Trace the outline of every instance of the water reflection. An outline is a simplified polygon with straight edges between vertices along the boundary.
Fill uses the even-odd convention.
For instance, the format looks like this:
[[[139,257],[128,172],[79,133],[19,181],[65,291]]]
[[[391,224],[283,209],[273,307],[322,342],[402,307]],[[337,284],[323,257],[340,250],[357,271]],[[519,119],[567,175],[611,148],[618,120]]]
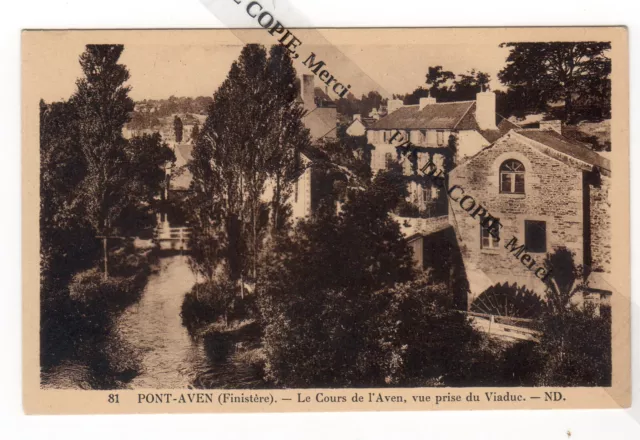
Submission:
[[[209,363],[201,342],[192,340],[181,323],[180,310],[184,295],[195,284],[195,279],[188,267],[186,256],[178,255],[162,259],[160,271],[151,275],[142,297],[139,302],[129,307],[118,319],[106,340],[101,342],[89,341],[73,359],[64,361],[42,373],[43,388],[113,389],[120,388],[186,388],[191,387],[199,372],[209,371]]]

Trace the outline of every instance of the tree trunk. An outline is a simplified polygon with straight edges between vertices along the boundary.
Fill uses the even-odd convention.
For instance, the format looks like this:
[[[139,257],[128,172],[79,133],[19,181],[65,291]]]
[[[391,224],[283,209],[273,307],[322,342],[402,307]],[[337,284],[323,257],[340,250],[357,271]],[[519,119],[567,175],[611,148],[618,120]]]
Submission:
[[[570,123],[572,118],[573,113],[571,92],[568,92],[566,96],[565,97],[565,118],[564,118],[566,123]]]
[[[108,280],[108,245],[107,241],[108,239],[106,235],[103,238],[103,242],[104,262],[104,280]]]

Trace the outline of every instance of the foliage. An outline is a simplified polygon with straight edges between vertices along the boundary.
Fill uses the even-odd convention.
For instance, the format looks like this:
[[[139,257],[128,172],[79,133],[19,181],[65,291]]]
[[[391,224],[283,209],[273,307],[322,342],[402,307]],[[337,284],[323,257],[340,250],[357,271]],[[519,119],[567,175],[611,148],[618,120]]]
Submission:
[[[47,294],[57,292],[60,286],[64,285],[76,270],[87,268],[100,252],[92,230],[77,201],[76,189],[85,177],[87,170],[78,137],[77,115],[74,106],[67,102],[56,103],[48,105],[41,101],[40,108],[40,229],[41,277],[43,285],[43,297]]]
[[[87,45],[79,60],[85,77],[77,81],[77,91],[70,100],[76,109],[79,122],[79,130],[78,137],[87,166],[87,173],[78,189],[84,212],[96,234],[106,235],[111,233],[125,207],[130,201],[131,194],[128,189],[126,141],[122,136],[122,128],[129,119],[129,114],[133,109],[133,102],[128,96],[130,88],[123,85],[130,77],[125,65],[118,64],[118,60],[124,48],[122,45]]]
[[[345,118],[342,122],[347,123],[351,123],[354,114],[359,114],[363,117],[370,115],[372,109],[379,109],[387,103],[386,99],[382,97],[378,91],[371,91],[365,95],[363,94],[360,99],[356,98],[352,93],[348,93],[346,97],[338,99],[336,103],[337,111],[338,114],[344,116]]]
[[[532,345],[524,343],[518,344],[505,354],[505,375],[512,378],[517,385],[532,386],[609,386],[611,382],[611,319],[609,314],[598,315],[593,306],[587,304],[580,307],[573,299],[583,288],[583,268],[573,262],[574,255],[564,247],[546,256],[545,264],[551,271],[551,282],[547,283],[546,304],[540,322],[542,334],[539,344]]]
[[[466,316],[454,310],[453,297],[444,284],[434,283],[427,274],[422,276],[413,281],[397,285],[379,292],[381,299],[378,333],[383,351],[383,371],[385,384],[397,386],[427,386],[431,380],[438,379],[448,385],[459,385],[483,359],[481,347],[482,338],[472,328]]]
[[[402,96],[405,105],[414,105],[419,103],[420,98],[429,97],[436,98],[437,102],[446,102],[470,100],[475,100],[478,92],[489,90],[490,75],[484,72],[473,69],[463,74],[457,75],[450,71],[444,71],[442,66],[430,66],[426,75],[426,82],[427,88],[422,86],[415,89],[412,93]]]
[[[127,185],[131,196],[135,196],[124,209],[120,221],[120,229],[126,234],[133,234],[142,229],[151,227],[155,225],[155,214],[160,207],[161,201],[159,197],[163,192],[166,182],[166,176],[165,167],[176,162],[175,154],[162,139],[158,132],[149,135],[135,136],[130,139],[126,147],[127,159],[126,164],[128,180]]]
[[[193,334],[199,329],[222,318],[227,322],[229,313],[232,311],[234,304],[240,300],[239,287],[227,277],[223,276],[217,280],[200,283],[195,284],[191,291],[186,294],[183,302],[180,315],[184,326]]]
[[[258,285],[258,298],[263,326],[268,378],[281,386],[333,386],[364,385],[377,382],[380,377],[376,335],[379,296],[374,292],[397,282],[408,281],[412,276],[411,252],[401,236],[398,225],[386,214],[403,195],[391,192],[387,184],[393,180],[394,176],[378,175],[369,191],[353,191],[339,216],[333,209],[320,209],[315,217],[299,222],[291,236],[280,235],[264,258],[270,263],[263,266]]]
[[[193,225],[196,231],[195,237],[222,236],[218,241],[223,247],[220,252],[206,254],[220,260],[205,263],[215,265],[224,260],[233,280],[255,277],[259,252],[266,232],[269,217],[266,204],[262,200],[268,178],[273,181],[273,196],[269,204],[272,230],[277,230],[283,226],[283,208],[299,170],[299,151],[310,143],[308,133],[300,119],[302,110],[296,101],[295,72],[283,46],[272,46],[269,58],[264,47],[250,44],[244,47],[238,60],[233,63],[227,78],[216,92],[206,120],[193,151],[193,159],[189,166],[193,175],[192,188]]]
[[[611,62],[606,53],[612,48],[609,42],[562,42],[540,43],[510,43],[500,44],[510,49],[507,64],[498,74],[499,79],[515,93],[519,102],[538,109],[558,100],[564,101],[564,121],[571,122],[579,119],[606,118],[610,117],[611,107],[611,84],[610,80]]]

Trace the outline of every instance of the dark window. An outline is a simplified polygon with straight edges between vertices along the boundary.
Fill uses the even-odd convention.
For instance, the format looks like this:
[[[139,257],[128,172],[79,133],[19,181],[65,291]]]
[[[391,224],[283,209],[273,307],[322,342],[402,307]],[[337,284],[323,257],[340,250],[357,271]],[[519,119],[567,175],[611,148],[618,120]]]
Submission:
[[[499,219],[497,219],[487,226],[480,224],[481,240],[481,249],[496,249],[499,247],[499,228],[494,228],[498,233],[498,238],[497,238],[490,234],[492,228],[491,228],[492,225],[496,225],[499,223]]]
[[[390,169],[393,165],[393,154],[391,153],[386,153],[385,156],[385,165],[386,169]]]
[[[546,222],[542,221],[537,221],[525,220],[525,247],[527,252],[540,253],[544,253],[547,251],[546,236]]]
[[[525,169],[522,163],[516,160],[506,160],[500,167],[500,192],[503,193],[524,194],[525,190]]]

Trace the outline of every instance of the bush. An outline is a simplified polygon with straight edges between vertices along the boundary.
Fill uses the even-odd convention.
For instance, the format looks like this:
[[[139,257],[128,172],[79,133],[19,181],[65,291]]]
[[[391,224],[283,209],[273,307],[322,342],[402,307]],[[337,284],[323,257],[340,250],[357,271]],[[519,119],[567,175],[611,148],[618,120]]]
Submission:
[[[139,299],[146,277],[144,274],[139,274],[128,277],[111,277],[104,279],[103,274],[96,268],[76,274],[69,285],[69,296],[71,300],[78,303],[79,308],[88,308],[95,309],[97,313],[110,312],[121,310]]]
[[[384,375],[384,382],[389,385],[398,386],[426,386],[431,383],[440,383],[450,386],[459,386],[479,364],[484,364],[486,351],[482,345],[485,339],[474,330],[466,316],[453,310],[453,297],[444,284],[435,284],[425,275],[414,281],[397,285],[390,289],[381,293],[383,300],[378,324],[380,341],[383,352],[381,369]]]
[[[186,294],[182,305],[181,312],[182,323],[192,335],[205,326],[215,322],[220,318],[224,318],[225,323],[228,322],[229,317],[234,311],[234,306],[238,303],[240,298],[239,286],[229,280],[225,277],[222,281],[216,280],[195,284],[191,291]]]
[[[405,200],[401,200],[398,204],[396,210],[396,214],[401,217],[405,217],[416,218],[420,216],[420,212],[419,207],[412,203]]]

